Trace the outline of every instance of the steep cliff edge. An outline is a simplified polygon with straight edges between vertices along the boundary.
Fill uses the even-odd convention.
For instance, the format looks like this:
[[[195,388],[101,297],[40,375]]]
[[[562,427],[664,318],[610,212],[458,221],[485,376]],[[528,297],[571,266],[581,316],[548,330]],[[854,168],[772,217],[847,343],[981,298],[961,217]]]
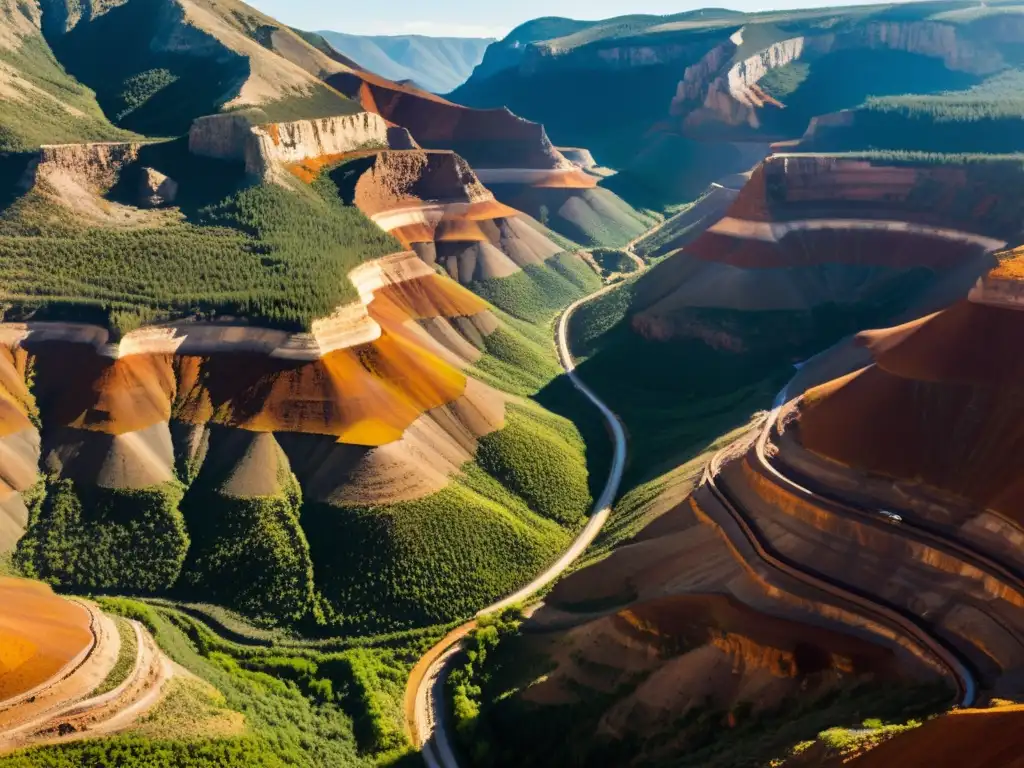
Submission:
[[[189,132],[189,149],[192,154],[226,160],[244,160],[246,172],[264,180],[280,175],[283,166],[321,157],[336,157],[354,150],[388,146],[389,126],[380,116],[369,112],[362,112],[357,114],[313,120],[253,125],[247,117],[230,115],[207,116],[196,120]]]

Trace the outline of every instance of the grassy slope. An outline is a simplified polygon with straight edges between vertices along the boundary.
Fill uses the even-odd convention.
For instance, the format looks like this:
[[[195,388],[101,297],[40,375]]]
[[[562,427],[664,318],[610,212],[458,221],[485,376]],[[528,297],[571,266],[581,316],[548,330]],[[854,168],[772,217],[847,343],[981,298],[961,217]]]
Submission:
[[[157,607],[122,599],[102,599],[104,609],[142,621],[154,635],[163,650],[200,680],[187,691],[176,691],[140,723],[136,734],[34,749],[0,757],[1,768],[98,768],[111,765],[153,768],[247,768],[251,766],[346,766],[399,765],[410,749],[404,734],[401,705],[404,682],[414,660],[439,637],[442,631],[369,641],[335,650],[323,650],[297,640],[287,644],[239,645],[222,639],[202,623],[170,605]],[[203,689],[207,683],[215,687],[219,694]],[[240,720],[245,728],[237,733]]]
[[[5,108],[0,111],[0,152],[27,151],[45,143],[66,143],[86,141],[111,141],[137,138],[134,134],[117,128],[109,121],[98,104],[94,93],[71,77],[56,59],[39,32],[23,39],[20,46],[12,50],[0,50],[0,66],[12,67],[18,76],[11,85],[24,96],[15,101],[7,100]]]
[[[106,320],[123,331],[149,319],[212,312],[242,315],[273,326],[298,329],[358,296],[346,274],[361,262],[402,249],[354,207],[342,204],[328,174],[323,174],[314,186],[286,189],[275,184],[247,186],[239,170],[230,165],[189,157],[180,141],[148,147],[140,160],[172,174],[181,184],[183,220],[169,216],[157,227],[129,228],[96,227],[67,215],[65,210],[36,191],[24,195],[0,213],[0,274],[8,302],[32,308],[49,307],[66,315]],[[122,268],[126,260],[134,265],[130,272]]]
[[[514,590],[549,563],[568,545],[572,530],[580,524],[591,503],[582,439],[570,422],[532,406],[509,406],[506,427],[482,440],[478,460],[467,464],[447,488],[426,498],[379,507],[354,508],[309,504],[301,517],[311,545],[317,583],[325,597],[329,621],[343,631],[369,632],[388,631],[460,618]]]
[[[528,265],[522,270],[504,278],[497,278],[468,285],[471,290],[514,317],[533,323],[541,323],[572,301],[597,289],[600,285],[600,278],[583,260],[573,254],[563,253],[551,258],[542,265]]]

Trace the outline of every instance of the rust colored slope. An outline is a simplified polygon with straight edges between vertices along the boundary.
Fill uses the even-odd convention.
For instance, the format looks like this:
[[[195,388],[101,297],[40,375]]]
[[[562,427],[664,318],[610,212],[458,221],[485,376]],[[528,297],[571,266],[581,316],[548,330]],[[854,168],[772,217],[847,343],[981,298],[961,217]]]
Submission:
[[[358,98],[366,109],[373,109],[388,121],[406,128],[419,143],[430,147],[454,149],[467,148],[466,159],[482,167],[547,168],[568,168],[572,165],[554,148],[541,125],[519,118],[506,109],[481,110],[462,107],[437,96],[366,73],[337,73],[327,78],[327,84],[353,98]],[[494,159],[493,163],[479,163],[481,159]]]
[[[356,348],[337,350],[314,362],[296,364],[260,356],[224,355],[208,358],[181,358],[179,366],[182,393],[175,406],[179,419],[191,423],[211,422],[256,431],[280,431],[332,435],[342,442],[363,445],[381,445],[399,439],[403,431],[425,411],[452,401],[465,391],[466,377],[443,360],[395,333],[385,332],[376,342]]]
[[[87,648],[92,640],[88,614],[78,606],[54,595],[50,588],[40,583],[18,579],[0,578],[0,703],[31,689],[46,681]]]
[[[115,360],[101,355],[90,345],[59,342],[48,343],[29,347],[35,365],[36,395],[39,407],[50,423],[118,434],[135,431],[169,420],[171,401],[177,391],[171,355],[135,355]]]
[[[1019,352],[1021,340],[1024,336],[1024,312],[965,301],[961,301],[945,310],[895,328],[862,333],[858,338],[859,343],[867,346],[879,367],[899,377],[921,381],[967,384],[977,386],[1024,387],[1024,360]]]
[[[1024,768],[1024,706],[1019,706],[981,710],[962,710],[928,721],[920,727],[901,734],[848,763],[851,768],[886,768],[919,766],[967,768]]]
[[[0,346],[0,438],[19,432],[32,426],[27,414],[34,402],[26,384],[27,364],[27,353],[23,350]]]
[[[964,384],[930,383],[901,378],[874,366],[807,392],[800,411],[799,438],[807,448],[846,465],[885,476],[920,480],[958,495],[979,506],[992,508],[1024,523],[1024,485],[1019,480],[1024,470],[1024,397],[1019,389],[974,387]]]
[[[437,275],[431,275],[389,285],[377,291],[369,309],[372,315],[378,302],[389,301],[396,305],[410,318],[421,319],[440,317],[450,318],[471,316],[488,309],[486,303],[472,292],[455,282]]]
[[[947,310],[893,329],[864,333],[860,338],[874,356],[877,364],[807,392],[799,409],[799,438],[807,448],[854,468],[897,478],[917,479],[960,496],[976,506],[992,508],[1015,520],[1024,522],[1024,367],[1017,349],[1024,327],[1024,312],[960,301]]]

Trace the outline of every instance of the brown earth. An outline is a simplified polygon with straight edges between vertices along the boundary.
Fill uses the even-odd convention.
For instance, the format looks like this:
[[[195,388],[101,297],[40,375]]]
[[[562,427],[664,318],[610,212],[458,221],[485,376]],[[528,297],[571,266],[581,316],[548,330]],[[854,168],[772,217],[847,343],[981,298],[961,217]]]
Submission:
[[[872,352],[873,366],[809,391],[801,402],[798,423],[799,440],[809,449],[855,469],[888,477],[917,479],[960,498],[980,510],[992,509],[1019,523],[1024,521],[1024,482],[1020,481],[1022,466],[1017,458],[1024,449],[1024,435],[1017,426],[1024,422],[1020,392],[1024,385],[1024,372],[1016,352],[1024,315],[1014,310],[963,301],[944,311],[891,330],[863,333],[859,340]]]
[[[476,167],[547,168],[573,168],[572,164],[554,148],[541,125],[519,118],[506,109],[480,110],[462,107],[433,94],[428,94],[412,86],[397,84],[366,72],[344,72],[327,77],[327,83],[351,98],[358,99],[365,109],[378,113],[390,122],[408,129],[416,141],[424,147],[456,150]]]
[[[78,605],[56,596],[47,585],[20,579],[0,578],[0,603],[3,607],[0,617],[0,704],[40,685],[58,673],[88,649],[93,641],[89,614]]]
[[[845,764],[855,768],[891,768],[895,766],[928,766],[936,768],[1019,768],[1024,765],[1022,738],[1024,722],[1024,706],[1017,705],[983,709],[972,709],[956,711],[926,722],[920,727],[898,735]]]

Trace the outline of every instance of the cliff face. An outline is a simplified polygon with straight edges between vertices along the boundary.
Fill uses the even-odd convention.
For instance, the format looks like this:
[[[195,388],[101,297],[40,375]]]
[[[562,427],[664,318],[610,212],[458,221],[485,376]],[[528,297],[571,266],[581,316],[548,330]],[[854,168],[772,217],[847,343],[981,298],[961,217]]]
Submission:
[[[99,190],[107,190],[116,182],[121,171],[128,165],[137,160],[141,143],[89,143],[84,144],[50,145],[41,147],[35,171],[36,176],[59,172],[71,174]]]
[[[953,25],[922,21],[918,22],[869,22],[846,32],[797,36],[775,42],[738,62],[729,63],[742,40],[743,30],[710,51],[696,63],[686,68],[670,106],[670,113],[677,116],[688,113],[685,123],[689,129],[715,120],[732,126],[745,124],[753,128],[761,127],[758,111],[766,99],[756,85],[768,72],[802,59],[812,59],[834,51],[857,48],[899,51],[940,59],[951,70],[983,75],[996,71],[1004,64],[998,50],[981,46],[966,37]]]
[[[353,115],[257,126],[252,125],[243,117],[228,115],[208,116],[195,121],[189,134],[189,149],[193,154],[227,160],[244,161],[247,173],[266,178],[273,176],[280,166],[298,163],[309,159],[341,154],[366,147],[384,147],[388,146],[389,130],[387,123],[378,115],[366,112]]]

